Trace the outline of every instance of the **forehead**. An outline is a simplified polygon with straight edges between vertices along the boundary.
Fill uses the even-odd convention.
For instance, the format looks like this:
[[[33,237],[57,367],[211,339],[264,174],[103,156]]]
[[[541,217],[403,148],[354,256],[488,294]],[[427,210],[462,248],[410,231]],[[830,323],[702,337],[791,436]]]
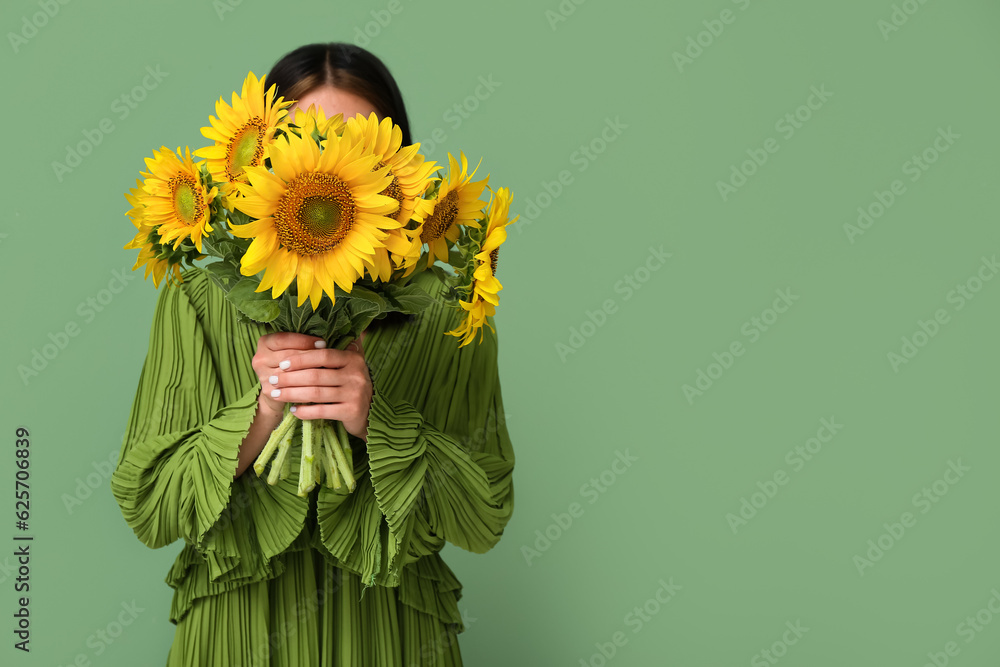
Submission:
[[[354,116],[359,113],[367,116],[377,111],[372,103],[366,99],[346,90],[329,86],[322,86],[301,96],[295,106],[305,109],[314,104],[321,108],[328,117],[342,112],[345,119]]]

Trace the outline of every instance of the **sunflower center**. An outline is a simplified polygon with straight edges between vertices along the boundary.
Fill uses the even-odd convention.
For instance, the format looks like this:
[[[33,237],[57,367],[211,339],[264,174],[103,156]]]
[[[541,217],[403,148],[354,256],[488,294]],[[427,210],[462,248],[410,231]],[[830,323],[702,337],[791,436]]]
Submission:
[[[454,222],[458,214],[458,194],[457,190],[452,190],[440,201],[436,205],[433,213],[424,223],[421,234],[421,243],[427,243],[433,242],[445,234]]]
[[[348,185],[334,175],[322,173],[304,173],[297,176],[287,183],[286,190],[278,202],[273,216],[276,233],[281,244],[299,254],[307,255],[323,253],[337,246],[346,236],[353,226],[356,216],[356,206]]]
[[[498,261],[498,256],[499,246],[490,252],[490,260],[491,272],[494,277],[496,276],[496,272]]]
[[[172,197],[175,216],[186,225],[194,225],[204,205],[202,195],[195,181],[189,176],[182,174],[177,174],[170,179],[168,183]]]
[[[303,200],[300,208],[299,217],[304,227],[314,234],[322,236],[336,230],[341,220],[341,208],[339,202],[318,197],[308,197]]]
[[[244,166],[258,166],[263,158],[263,139],[266,133],[267,125],[262,118],[255,116],[249,120],[234,133],[227,146],[227,174],[230,180],[239,180],[245,182]]]
[[[381,195],[390,197],[396,200],[399,204],[399,208],[397,208],[397,212],[402,209],[404,197],[398,180],[394,172],[390,171],[392,178],[391,182],[384,190],[379,193]],[[387,166],[381,160],[376,167],[375,172]]]

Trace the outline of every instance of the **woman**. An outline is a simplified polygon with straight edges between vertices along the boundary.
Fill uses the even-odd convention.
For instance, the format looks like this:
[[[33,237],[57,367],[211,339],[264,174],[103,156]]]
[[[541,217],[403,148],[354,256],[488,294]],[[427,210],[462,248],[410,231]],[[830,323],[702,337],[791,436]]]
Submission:
[[[443,303],[442,283],[429,271],[414,279],[435,298],[435,305],[416,317],[378,320],[346,351],[326,349],[317,337],[285,332],[268,334],[262,325],[239,323],[231,304],[200,268],[183,272],[184,282],[161,290],[150,335],[150,345],[111,486],[125,518],[142,542],[155,549],[182,538],[186,543],[165,581],[175,590],[169,619],[177,625],[168,665],[461,665],[456,635],[464,629],[457,605],[462,586],[438,554],[446,541],[479,554],[496,545],[513,510],[512,472],[514,457],[506,428],[498,376],[496,335],[486,327],[483,342],[462,347],[444,332],[455,327],[454,310]],[[399,90],[384,65],[368,51],[343,43],[303,46],[280,59],[267,78],[284,98],[321,106],[327,115],[377,112],[402,126],[405,146],[411,140]],[[358,485],[353,494],[318,486],[305,498],[297,496],[295,475],[271,487],[249,469],[290,401],[301,419],[341,419],[351,439]]]

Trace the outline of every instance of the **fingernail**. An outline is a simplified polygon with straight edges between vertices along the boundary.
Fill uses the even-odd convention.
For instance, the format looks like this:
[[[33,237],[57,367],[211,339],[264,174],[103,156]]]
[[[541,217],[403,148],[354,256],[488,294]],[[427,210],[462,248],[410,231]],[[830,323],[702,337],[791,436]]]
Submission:
[[[271,392],[271,397],[279,397],[282,390],[278,389],[273,389]]]
[[[314,342],[314,344],[316,348],[325,348],[326,344],[325,340],[319,340]]]
[[[269,377],[269,383],[273,385],[277,385],[278,377],[275,375],[273,375]]]
[[[297,409],[297,407],[295,406],[291,406],[289,410],[290,410],[291,413],[295,413]]]
[[[285,360],[281,362],[280,361],[279,368],[280,368],[284,370],[285,369],[289,368],[290,364],[290,360]]]

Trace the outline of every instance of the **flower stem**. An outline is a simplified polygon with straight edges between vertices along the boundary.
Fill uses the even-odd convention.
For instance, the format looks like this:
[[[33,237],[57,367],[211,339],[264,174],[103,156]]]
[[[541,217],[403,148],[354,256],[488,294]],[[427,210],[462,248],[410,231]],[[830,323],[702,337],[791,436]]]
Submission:
[[[345,428],[341,425],[341,434],[342,446],[345,458],[353,473],[353,453],[349,438]]]
[[[295,416],[288,411],[288,405],[286,404],[284,417],[277,427],[272,431],[264,447],[254,463],[254,471],[260,477],[263,473],[264,469],[286,434],[290,433],[297,420]]]
[[[353,460],[349,463],[346,458],[344,450],[345,445],[350,451],[346,430],[341,421],[335,422],[336,442],[334,453],[340,470],[348,487],[349,491],[353,492],[356,487],[356,481],[353,472]]]
[[[332,426],[324,420],[322,423],[322,434],[320,439],[322,455],[321,456],[325,471],[327,487],[331,487],[338,491],[342,485],[338,471],[331,444],[331,439],[336,437],[332,430]]]
[[[268,485],[275,485],[281,479],[288,477],[289,462],[290,460],[289,455],[293,433],[293,429],[289,428],[286,432],[279,445],[277,453],[272,463],[267,479]]]
[[[279,479],[282,480],[287,479],[291,474],[291,456],[286,456],[283,461],[283,464],[280,471],[279,475]],[[291,443],[291,431],[287,436],[290,449]]]
[[[307,495],[315,485],[315,480],[313,479],[314,467],[313,440],[313,424],[311,420],[302,420],[302,458],[300,468],[300,475],[297,494],[303,497]]]

